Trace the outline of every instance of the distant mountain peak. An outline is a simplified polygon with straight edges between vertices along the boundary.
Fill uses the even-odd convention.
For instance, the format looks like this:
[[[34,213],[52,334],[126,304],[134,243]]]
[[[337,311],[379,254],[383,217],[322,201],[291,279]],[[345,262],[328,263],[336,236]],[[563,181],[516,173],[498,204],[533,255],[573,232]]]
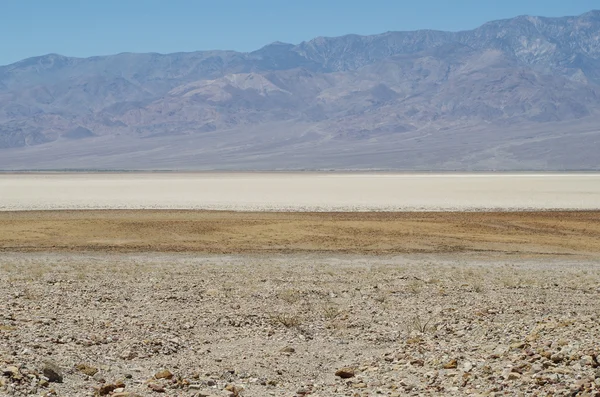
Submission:
[[[585,17],[600,18],[600,10],[592,10],[590,11],[580,15],[581,17]]]
[[[253,53],[263,53],[269,51],[278,51],[287,50],[292,48],[296,46],[293,44],[277,41],[276,41],[261,47],[260,49],[250,52]]]
[[[279,41],[276,41],[271,43],[267,46],[284,46],[288,47],[291,46],[295,46],[292,44]]]
[[[51,53],[47,54],[33,57],[27,58],[16,63],[18,64],[31,64],[44,62],[66,61],[73,58],[59,54],[55,53]]]

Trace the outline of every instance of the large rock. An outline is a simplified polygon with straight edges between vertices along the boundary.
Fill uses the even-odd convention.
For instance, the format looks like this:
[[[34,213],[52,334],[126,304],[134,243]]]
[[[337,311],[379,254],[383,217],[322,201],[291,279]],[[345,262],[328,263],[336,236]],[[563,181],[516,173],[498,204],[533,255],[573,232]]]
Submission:
[[[162,370],[158,372],[154,375],[155,380],[156,379],[170,379],[175,375],[168,370]]]
[[[76,367],[77,370],[82,373],[91,377],[95,375],[98,371],[98,369],[94,367],[81,363],[83,364],[78,364]]]
[[[44,362],[44,367],[42,368],[42,372],[45,377],[47,377],[50,382],[61,383],[63,382],[63,378],[62,371],[59,366],[55,363],[50,361]]]
[[[353,368],[347,367],[345,367],[340,369],[335,372],[335,376],[337,376],[343,379],[351,378],[355,376],[355,371]]]
[[[443,366],[444,369],[456,369],[458,365],[457,360],[453,359],[451,360],[445,364]]]

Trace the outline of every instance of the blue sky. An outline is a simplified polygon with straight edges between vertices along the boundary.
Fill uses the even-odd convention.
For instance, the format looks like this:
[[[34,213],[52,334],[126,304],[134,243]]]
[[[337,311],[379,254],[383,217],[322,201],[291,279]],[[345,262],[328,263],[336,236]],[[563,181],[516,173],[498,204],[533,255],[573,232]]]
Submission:
[[[215,49],[230,49],[249,52],[273,41],[296,43],[319,36],[337,36],[349,33],[371,34],[394,30],[434,29],[455,31],[474,28],[489,20],[507,18],[523,14],[547,16],[576,15],[600,7],[600,0],[340,0],[75,0],[0,0],[0,66],[28,57],[52,53],[74,56],[102,55],[123,52],[170,52]]]

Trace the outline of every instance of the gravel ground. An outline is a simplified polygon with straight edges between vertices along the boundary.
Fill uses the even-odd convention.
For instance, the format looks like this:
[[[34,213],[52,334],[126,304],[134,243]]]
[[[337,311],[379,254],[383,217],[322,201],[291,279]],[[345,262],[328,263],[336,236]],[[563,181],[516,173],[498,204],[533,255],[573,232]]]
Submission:
[[[600,396],[600,267],[597,261],[568,255],[546,259],[487,254],[378,256],[306,254],[285,255],[203,256],[186,254],[26,253],[2,253],[0,265],[0,395],[77,396],[298,396],[511,395]]]

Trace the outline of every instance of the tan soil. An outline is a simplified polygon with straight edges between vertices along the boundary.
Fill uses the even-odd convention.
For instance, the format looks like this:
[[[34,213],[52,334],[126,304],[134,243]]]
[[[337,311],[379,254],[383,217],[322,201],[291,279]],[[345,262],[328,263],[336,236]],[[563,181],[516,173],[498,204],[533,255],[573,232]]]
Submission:
[[[64,211],[0,212],[0,251],[29,251],[186,252],[231,254],[240,253],[284,253],[319,252],[375,254],[410,253],[500,252],[510,254],[584,254],[595,255],[600,253],[600,211],[520,212],[338,213],[282,213],[152,210],[105,210],[101,211]]]

